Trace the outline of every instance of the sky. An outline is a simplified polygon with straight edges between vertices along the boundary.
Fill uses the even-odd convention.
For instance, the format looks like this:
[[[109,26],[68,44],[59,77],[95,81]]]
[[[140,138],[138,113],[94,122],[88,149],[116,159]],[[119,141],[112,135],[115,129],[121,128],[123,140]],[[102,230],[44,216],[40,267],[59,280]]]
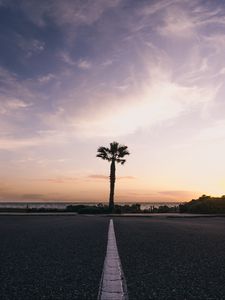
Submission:
[[[103,202],[108,200],[109,184],[109,163],[96,158],[98,146],[107,146],[114,141],[127,145],[131,154],[123,166],[118,165],[115,200],[119,202],[187,201],[205,194],[215,196],[225,195],[225,99],[225,2],[214,0],[97,0],[93,1],[87,0],[0,0],[0,167],[0,201],[68,201]]]

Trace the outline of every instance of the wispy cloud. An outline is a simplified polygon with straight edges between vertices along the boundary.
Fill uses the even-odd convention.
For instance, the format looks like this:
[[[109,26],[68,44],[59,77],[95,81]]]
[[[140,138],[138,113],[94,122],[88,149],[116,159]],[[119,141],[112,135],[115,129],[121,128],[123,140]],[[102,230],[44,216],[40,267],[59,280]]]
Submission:
[[[31,104],[35,93],[33,92],[31,87],[29,87],[29,82],[20,79],[18,75],[16,73],[8,71],[6,68],[0,67],[0,94],[1,100],[0,98],[1,104],[8,101],[9,105],[8,106],[12,108],[12,107],[16,108],[27,107]]]
[[[97,179],[109,180],[109,176],[98,174],[92,174],[87,176],[88,178]],[[131,180],[136,179],[134,176],[117,176],[117,178],[118,180],[125,179]]]
[[[203,141],[211,143],[218,141],[223,142],[225,138],[225,121],[221,120],[217,121],[216,121],[211,124],[211,126],[206,127],[203,129],[201,131],[196,137],[196,140],[201,141]]]
[[[191,191],[182,191],[176,190],[172,191],[171,190],[167,191],[160,191],[157,193],[165,196],[168,197],[176,198],[176,200],[179,196],[181,201],[185,198],[185,200],[188,196],[191,200],[192,195],[193,197],[193,192]]]
[[[199,193],[195,191],[181,191],[177,190],[171,191],[153,191],[155,190],[149,191],[136,191],[128,190],[126,191],[120,191],[120,199],[122,199],[126,201],[134,201],[153,202],[151,203],[158,202],[170,202],[168,201],[174,202],[178,202],[189,201],[194,198],[199,196]]]
[[[92,111],[92,118],[87,120],[81,116],[80,120],[74,121],[74,129],[87,136],[99,135],[108,136],[115,136],[133,133],[140,128],[144,128],[175,118],[202,103],[202,107],[210,101],[213,101],[217,92],[217,88],[211,87],[190,87],[173,81],[170,75],[166,76],[167,71],[160,68],[158,68],[151,73],[149,78],[146,78],[141,87],[136,92],[136,94],[131,94],[128,87],[126,95],[121,95],[119,107],[115,95],[115,99],[111,94],[111,109],[105,108],[105,111],[102,112],[98,110]],[[114,115],[110,114],[113,109]],[[104,127],[104,131],[100,130]],[[85,112],[88,116],[88,111]]]
[[[0,114],[6,114],[10,112],[26,108],[30,106],[32,104],[28,103],[27,103],[19,99],[13,98],[9,98],[6,96],[1,97],[0,95],[1,106],[0,107]]]
[[[67,130],[76,135],[93,136],[114,136],[130,134],[141,128],[147,128],[167,121],[195,108],[200,103],[206,103],[214,100],[218,87],[213,84],[204,83],[196,84],[197,77],[203,80],[209,71],[210,57],[201,58],[201,52],[205,50],[205,45],[209,46],[215,44],[215,40],[208,43],[210,36],[205,36],[203,45],[198,45],[198,55],[188,54],[186,58],[191,58],[193,63],[189,62],[189,68],[184,61],[177,73],[171,70],[173,69],[174,57],[164,49],[146,38],[145,31],[148,24],[144,17],[139,32],[140,43],[133,53],[138,63],[133,66],[127,66],[124,60],[124,67],[117,71],[118,65],[113,66],[114,80],[108,79],[107,70],[102,71],[102,65],[92,68],[93,64],[89,59],[78,59],[69,54],[71,52],[61,51],[61,59],[71,67],[89,71],[88,77],[82,79],[77,75],[76,70],[70,72],[68,76],[66,72],[57,75],[59,80],[57,89],[51,90],[50,97],[55,99],[51,111],[39,113],[45,126],[55,130],[54,124],[62,124],[60,130]],[[190,6],[188,12],[182,9],[182,5],[176,6],[174,1],[162,1],[149,6],[141,14],[146,15],[164,10],[159,15],[155,28],[159,30],[158,23],[167,28],[169,36],[173,34],[178,35],[182,33],[186,38],[188,29],[194,30],[198,23],[191,13],[192,7]],[[22,83],[17,80],[17,76],[11,74],[4,83],[4,92],[9,89],[12,98],[20,89],[21,101],[34,97],[29,86],[37,91],[39,87],[34,81]],[[48,73],[38,77],[38,83],[46,85],[55,79],[56,74]],[[99,0],[97,6],[101,7],[99,18],[105,9],[118,5],[120,2],[104,4]],[[40,9],[39,15],[44,17],[44,12],[48,13],[48,6],[51,1],[43,5],[43,10]],[[63,6],[62,12],[67,9],[57,1],[53,4],[56,8]],[[28,5],[23,3],[27,9],[32,11],[34,3],[32,2]],[[187,26],[179,26],[178,22],[189,22]],[[86,3],[78,9],[86,12]],[[107,66],[112,65],[112,60],[105,60]],[[68,5],[72,11],[78,4]],[[116,81],[116,77],[120,77],[123,73],[123,79]],[[65,12],[65,20],[71,14]],[[96,85],[96,73],[99,77]],[[74,86],[75,82],[79,82],[79,86]],[[176,13],[179,8],[183,13]],[[172,32],[180,29],[180,33]],[[194,49],[191,44],[190,53]],[[35,97],[41,96],[36,92]],[[195,85],[189,85],[195,81]],[[112,85],[115,89],[109,89]],[[124,21],[120,20],[122,26]],[[114,116],[110,113],[114,111]],[[209,13],[207,9],[205,14]],[[100,129],[104,128],[104,132]]]
[[[153,2],[149,4],[148,3],[141,7],[139,11],[140,14],[142,15],[146,15],[148,16],[153,15],[161,11],[166,9],[172,5],[174,5],[180,2],[179,0],[163,0],[161,1]]]
[[[121,0],[110,0],[106,1],[102,0],[97,0],[90,5],[89,1],[71,1],[67,0],[63,1],[57,0],[40,1],[39,5],[37,6],[35,1],[22,1],[21,5],[24,10],[33,22],[40,26],[45,26],[46,22],[45,17],[47,16],[51,18],[56,24],[61,25],[70,25],[85,24],[90,24],[98,20],[101,15],[108,9],[117,6]]]
[[[72,67],[77,67],[83,70],[87,70],[91,68],[92,66],[91,62],[85,59],[80,59],[77,61],[72,58],[70,54],[64,51],[59,54],[59,55],[63,61],[67,64]]]
[[[93,175],[89,175],[88,178],[99,179],[105,179],[103,180],[107,179],[108,181],[109,177],[109,176],[98,174],[91,174]]]
[[[70,183],[78,180],[78,178],[72,177],[59,177],[57,178],[50,178],[40,180],[42,181],[46,181],[44,182],[59,184]]]
[[[86,70],[90,69],[92,65],[91,64],[89,61],[82,59],[83,60],[79,60],[77,65],[78,65],[79,68],[85,70]]]
[[[25,53],[27,58],[29,58],[36,54],[38,54],[45,50],[45,42],[41,41],[37,39],[32,39],[34,38],[28,39],[24,38],[23,36],[18,34],[17,37],[17,41],[18,45]]]
[[[70,57],[72,56],[68,55],[70,54],[64,51],[63,51],[59,53],[59,58],[60,56],[62,60],[67,64],[71,66],[75,66],[78,64]]]
[[[56,78],[56,76],[54,74],[50,73],[47,74],[39,77],[38,80],[40,83],[46,84],[50,82],[52,80]]]
[[[170,0],[164,0],[154,3],[147,4],[140,9],[139,12],[142,16],[153,16],[157,14],[157,16],[161,21],[159,25],[154,28],[166,38],[176,37],[184,39],[193,37],[200,38],[204,31],[204,27],[212,25],[225,25],[225,17],[222,5],[221,6],[218,2],[217,5],[212,5],[212,3],[206,3],[203,6],[201,1],[193,1],[191,2],[186,0],[182,1]]]
[[[37,133],[36,132],[33,136],[25,138],[21,137],[17,137],[17,138],[10,136],[4,136],[0,137],[0,149],[16,150],[19,149],[33,147],[43,147],[49,145],[53,146],[53,145],[65,143],[69,140],[67,135],[60,132],[50,131],[43,132]]]
[[[30,194],[26,193],[28,194],[25,194],[21,195],[21,196],[22,199],[31,200],[29,201],[34,200],[41,200],[45,199],[45,195],[43,194],[34,193]]]
[[[169,14],[165,17],[164,24],[164,25],[158,27],[158,32],[162,35],[166,37],[170,37],[172,36],[186,39],[191,37],[195,33],[194,28],[195,30],[195,25],[192,20],[183,9],[172,9],[174,10],[167,13]]]

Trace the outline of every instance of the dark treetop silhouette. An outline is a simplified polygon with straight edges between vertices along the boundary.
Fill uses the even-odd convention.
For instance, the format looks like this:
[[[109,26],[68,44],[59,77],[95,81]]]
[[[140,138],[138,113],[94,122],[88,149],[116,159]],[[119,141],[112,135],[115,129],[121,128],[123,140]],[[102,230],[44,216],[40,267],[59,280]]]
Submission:
[[[115,142],[110,143],[110,148],[104,147],[103,146],[98,148],[96,156],[108,161],[111,162],[110,171],[110,185],[109,204],[109,209],[113,211],[114,205],[114,193],[116,176],[115,175],[116,170],[115,163],[119,163],[123,165],[126,161],[123,157],[130,154],[128,150],[127,151],[128,147],[124,145],[120,145],[120,144],[114,141]]]

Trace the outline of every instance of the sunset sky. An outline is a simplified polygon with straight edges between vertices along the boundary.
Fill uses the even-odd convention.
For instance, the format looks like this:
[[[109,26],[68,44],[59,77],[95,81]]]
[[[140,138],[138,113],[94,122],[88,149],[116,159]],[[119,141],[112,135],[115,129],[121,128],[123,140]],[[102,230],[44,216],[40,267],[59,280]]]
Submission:
[[[114,140],[129,147],[131,153],[124,166],[117,166],[116,201],[186,201],[204,194],[219,196],[225,194],[225,29],[225,2],[214,0],[92,0],[28,0],[0,0],[0,166],[0,201],[107,201],[109,186],[109,164],[95,157],[97,148],[102,145],[106,146]]]

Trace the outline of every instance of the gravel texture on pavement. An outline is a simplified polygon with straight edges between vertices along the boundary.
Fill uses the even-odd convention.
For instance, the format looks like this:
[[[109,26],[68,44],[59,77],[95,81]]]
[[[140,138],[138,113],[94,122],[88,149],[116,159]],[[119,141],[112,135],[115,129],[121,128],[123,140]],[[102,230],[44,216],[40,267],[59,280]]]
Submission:
[[[97,298],[100,280],[106,251],[108,227],[109,222],[107,218],[80,216],[69,217],[45,216],[30,216],[6,217],[0,217],[0,300],[25,300],[48,299],[57,300],[88,299],[93,300]]]
[[[128,294],[130,300],[161,299],[225,299],[225,218],[197,218],[193,219],[141,218],[114,218],[114,224],[120,258],[127,282]]]

